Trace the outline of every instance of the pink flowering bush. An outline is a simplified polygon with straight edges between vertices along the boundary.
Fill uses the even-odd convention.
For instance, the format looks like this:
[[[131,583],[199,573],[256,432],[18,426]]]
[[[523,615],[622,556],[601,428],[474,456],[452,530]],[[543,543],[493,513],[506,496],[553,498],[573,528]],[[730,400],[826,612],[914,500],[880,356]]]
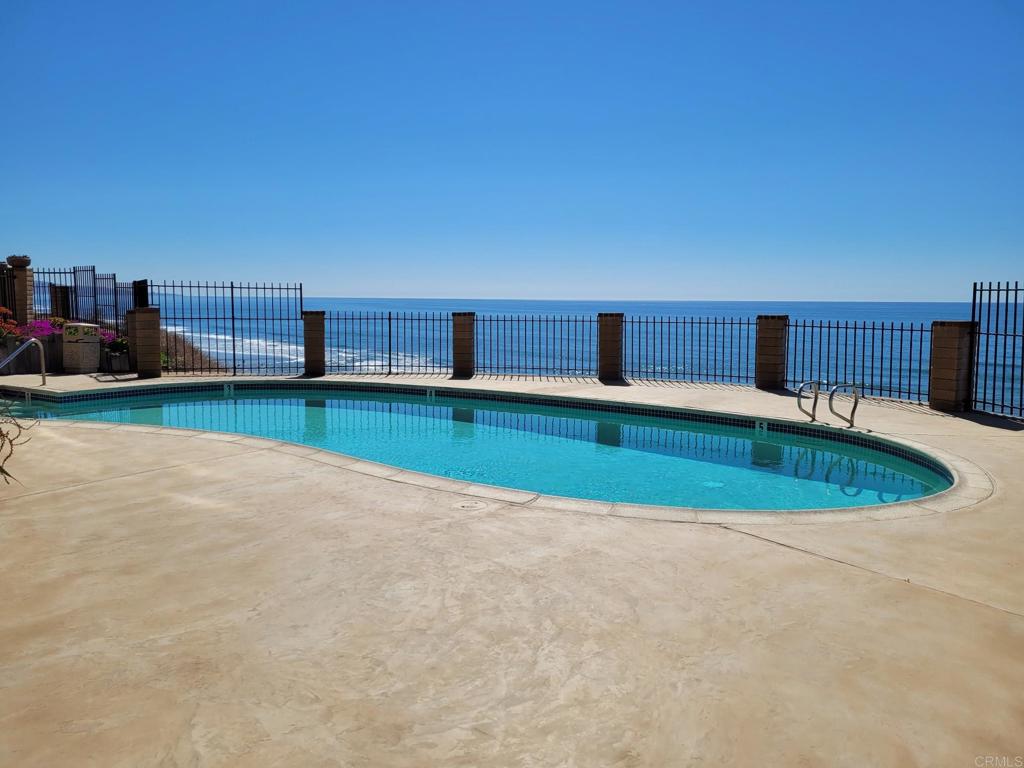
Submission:
[[[4,338],[25,339],[34,338],[43,340],[62,335],[67,321],[62,318],[37,319],[22,325],[17,325],[13,320],[11,310],[0,306],[0,339]],[[102,346],[112,353],[128,353],[128,342],[126,338],[107,328],[98,328],[98,334]]]
[[[65,320],[58,318],[52,318],[48,319],[37,319],[21,326],[17,329],[18,335],[26,339],[31,338],[44,339],[54,335],[61,335]]]
[[[128,339],[122,336],[118,336],[115,332],[101,328],[99,331],[102,345],[111,353],[123,354],[129,352]]]

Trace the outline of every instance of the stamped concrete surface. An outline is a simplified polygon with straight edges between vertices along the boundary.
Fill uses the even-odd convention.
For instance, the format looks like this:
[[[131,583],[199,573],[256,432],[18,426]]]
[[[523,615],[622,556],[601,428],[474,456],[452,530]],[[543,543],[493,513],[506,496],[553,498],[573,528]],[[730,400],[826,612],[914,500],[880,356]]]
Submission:
[[[734,525],[670,523],[591,514],[407,484],[399,472],[378,478],[349,458],[249,438],[70,422],[40,423],[9,466],[21,481],[0,490],[0,766],[673,766],[680,765],[975,766],[979,758],[1024,756],[1024,434],[1007,422],[950,418],[912,407],[867,404],[861,422],[872,431],[922,442],[969,458],[994,481],[995,494],[970,508],[898,520]],[[588,382],[474,381],[462,386],[541,391],[794,417],[792,398],[726,387],[600,387]],[[76,376],[50,386],[81,389]]]

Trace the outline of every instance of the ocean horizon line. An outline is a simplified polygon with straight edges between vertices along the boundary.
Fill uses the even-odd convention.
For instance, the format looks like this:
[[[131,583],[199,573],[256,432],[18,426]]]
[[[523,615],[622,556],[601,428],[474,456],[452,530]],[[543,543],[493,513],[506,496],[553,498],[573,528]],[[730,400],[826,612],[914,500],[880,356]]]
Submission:
[[[813,305],[828,304],[872,304],[876,305],[905,304],[971,304],[969,299],[925,299],[903,300],[873,299],[829,299],[821,300],[799,299],[654,299],[632,298],[625,299],[585,298],[530,298],[443,296],[439,297],[421,296],[396,297],[392,296],[345,296],[311,295],[307,294],[304,299],[309,300],[397,302],[422,301],[443,302],[502,302],[567,303],[593,304],[598,303],[633,304],[795,304]]]

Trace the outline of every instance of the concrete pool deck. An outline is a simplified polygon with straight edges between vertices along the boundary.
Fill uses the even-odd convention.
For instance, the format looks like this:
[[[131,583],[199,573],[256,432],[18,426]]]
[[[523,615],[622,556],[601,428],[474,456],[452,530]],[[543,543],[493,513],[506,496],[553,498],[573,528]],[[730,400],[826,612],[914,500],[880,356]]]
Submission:
[[[72,422],[40,423],[9,466],[22,483],[0,488],[0,765],[220,765],[387,766],[458,765],[982,765],[976,758],[1024,755],[1024,431],[1012,422],[982,417],[956,418],[905,404],[863,402],[857,425],[968,458],[994,482],[992,495],[963,509],[885,521],[704,525],[617,518],[398,482],[322,452],[236,436]],[[387,381],[613,399],[798,419],[794,398],[740,387],[688,385],[606,387],[587,381],[391,378]],[[87,377],[51,377],[53,391],[111,386]],[[37,386],[39,376],[8,376],[0,384]]]

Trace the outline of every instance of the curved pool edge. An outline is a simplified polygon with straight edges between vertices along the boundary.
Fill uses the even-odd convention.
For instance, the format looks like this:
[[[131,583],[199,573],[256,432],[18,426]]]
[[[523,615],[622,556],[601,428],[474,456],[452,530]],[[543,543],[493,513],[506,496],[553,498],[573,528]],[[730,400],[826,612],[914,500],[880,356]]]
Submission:
[[[267,388],[330,391],[366,391],[448,395],[501,402],[532,402],[545,405],[589,405],[593,410],[616,412],[627,406],[658,412],[751,420],[820,433],[824,440],[854,433],[868,442],[886,444],[917,454],[940,465],[952,480],[950,488],[920,499],[861,507],[796,510],[726,510],[598,501],[542,494],[513,488],[474,483],[416,471],[294,442],[235,433],[164,426],[148,426],[86,420],[47,420],[48,424],[152,433],[166,432],[203,439],[214,437],[232,442],[242,441],[349,471],[414,486],[525,507],[657,521],[722,525],[755,524],[797,524],[894,520],[957,511],[979,504],[995,492],[994,481],[986,471],[966,458],[925,443],[856,428],[852,429],[733,411],[611,400],[562,394],[531,393],[525,396],[509,390],[450,388],[434,383],[367,383],[337,380],[250,378],[240,382],[211,381],[113,385],[95,389],[62,392],[40,388],[0,386],[0,394],[28,395],[53,403],[121,397],[129,393],[149,397],[154,391],[205,392]]]

